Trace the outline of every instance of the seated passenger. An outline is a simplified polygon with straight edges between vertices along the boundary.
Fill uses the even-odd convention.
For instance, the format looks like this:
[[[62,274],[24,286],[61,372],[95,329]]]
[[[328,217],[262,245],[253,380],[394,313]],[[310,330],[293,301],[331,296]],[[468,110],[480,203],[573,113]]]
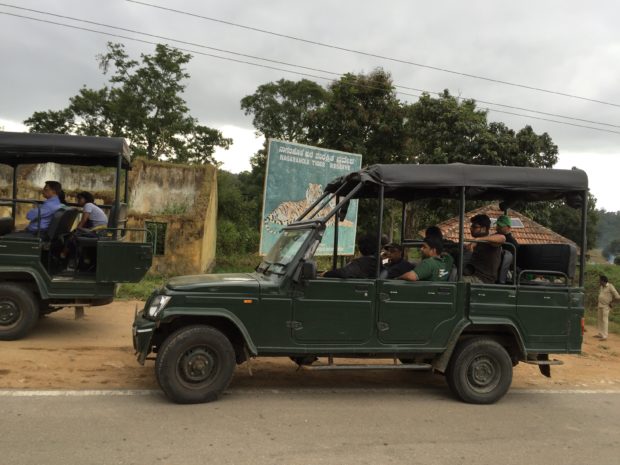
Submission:
[[[323,277],[346,278],[374,278],[376,274],[377,258],[375,253],[377,246],[377,238],[372,235],[361,236],[358,242],[358,248],[362,256],[354,259],[342,268],[331,270],[323,273]]]
[[[505,244],[511,244],[514,246],[514,250],[512,247],[504,245],[503,248],[513,253],[515,252],[519,245],[517,241],[514,237],[511,232],[511,221],[509,217],[505,215],[502,215],[496,219],[496,232],[505,236],[506,239]]]
[[[470,260],[465,266],[463,278],[464,282],[494,284],[497,280],[501,259],[501,247],[506,241],[506,237],[502,234],[489,234],[491,223],[490,218],[486,215],[480,214],[471,218],[471,222],[470,231],[472,236],[480,242],[466,244],[466,248],[472,252]]]
[[[84,191],[77,194],[77,198],[78,206],[82,207],[83,211],[80,221],[76,229],[91,229],[102,226],[107,226],[109,220],[103,210],[94,204],[94,196],[89,192]]]
[[[443,253],[443,243],[436,237],[425,237],[420,250],[424,258],[415,268],[413,271],[409,271],[398,278],[399,279],[410,281],[447,281],[453,264],[452,258],[448,255]]]
[[[27,212],[26,217],[30,222],[26,229],[27,232],[34,234],[40,231],[45,232],[49,227],[54,213],[62,207],[65,201],[65,197],[60,183],[56,181],[46,181],[42,192],[43,196],[46,200],[37,208],[36,207]]]
[[[400,245],[395,243],[391,243],[384,246],[385,256],[388,260],[385,266],[387,273],[386,279],[395,279],[412,270],[414,267],[411,263],[404,259],[403,254],[403,247]]]
[[[444,239],[443,234],[441,230],[438,226],[434,225],[429,227],[425,231],[425,237],[434,237],[442,242],[443,250],[442,254],[451,256],[452,261],[454,261],[454,256],[458,254],[458,244],[453,241],[448,239]]]
[[[69,256],[76,259],[77,249],[77,237],[97,237],[97,233],[90,231],[94,228],[107,226],[108,220],[103,210],[94,204],[94,196],[89,192],[84,191],[77,194],[77,204],[83,209],[81,219],[76,229],[69,238],[64,249],[60,255],[63,259]]]
[[[435,237],[442,241],[443,241],[443,234],[441,230],[438,226],[434,225],[429,227],[425,230],[425,237]]]

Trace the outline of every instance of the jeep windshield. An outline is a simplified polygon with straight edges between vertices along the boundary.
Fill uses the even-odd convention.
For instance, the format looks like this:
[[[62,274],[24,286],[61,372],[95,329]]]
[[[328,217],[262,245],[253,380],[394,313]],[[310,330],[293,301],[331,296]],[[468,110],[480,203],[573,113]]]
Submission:
[[[295,257],[310,234],[311,230],[287,230],[283,231],[278,239],[260,264],[256,270],[262,273],[272,273],[281,275],[286,267]]]

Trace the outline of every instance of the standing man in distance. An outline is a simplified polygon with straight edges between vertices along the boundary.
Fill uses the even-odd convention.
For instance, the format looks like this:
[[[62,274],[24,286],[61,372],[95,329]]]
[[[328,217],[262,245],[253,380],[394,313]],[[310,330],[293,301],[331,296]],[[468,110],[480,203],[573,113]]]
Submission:
[[[598,299],[597,326],[599,333],[594,336],[602,341],[606,340],[608,337],[608,318],[612,302],[620,300],[620,295],[612,284],[608,282],[608,278],[604,275],[600,275],[599,281],[600,285],[600,289]]]

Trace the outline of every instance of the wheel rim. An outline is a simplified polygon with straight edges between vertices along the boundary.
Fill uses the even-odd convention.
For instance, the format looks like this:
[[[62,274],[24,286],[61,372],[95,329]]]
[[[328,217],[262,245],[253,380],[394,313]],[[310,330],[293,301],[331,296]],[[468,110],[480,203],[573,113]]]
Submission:
[[[179,377],[186,385],[193,388],[197,388],[209,383],[214,377],[218,369],[218,364],[216,355],[206,347],[194,347],[187,350],[183,353],[179,359],[177,366]]]
[[[15,325],[19,320],[21,316],[21,312],[17,304],[11,300],[3,299],[5,300],[0,300],[0,326],[5,327],[9,327]]]
[[[468,368],[467,375],[467,381],[472,388],[478,392],[483,393],[487,393],[496,388],[499,383],[501,376],[501,368],[497,360],[487,355],[480,355],[475,357]]]

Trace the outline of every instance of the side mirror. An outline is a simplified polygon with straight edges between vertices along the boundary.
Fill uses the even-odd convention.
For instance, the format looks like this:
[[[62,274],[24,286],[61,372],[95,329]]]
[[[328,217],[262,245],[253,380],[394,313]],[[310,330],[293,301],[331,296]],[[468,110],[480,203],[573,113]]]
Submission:
[[[317,270],[316,263],[313,261],[305,261],[302,265],[301,269],[300,278],[301,280],[314,279],[316,278]]]

